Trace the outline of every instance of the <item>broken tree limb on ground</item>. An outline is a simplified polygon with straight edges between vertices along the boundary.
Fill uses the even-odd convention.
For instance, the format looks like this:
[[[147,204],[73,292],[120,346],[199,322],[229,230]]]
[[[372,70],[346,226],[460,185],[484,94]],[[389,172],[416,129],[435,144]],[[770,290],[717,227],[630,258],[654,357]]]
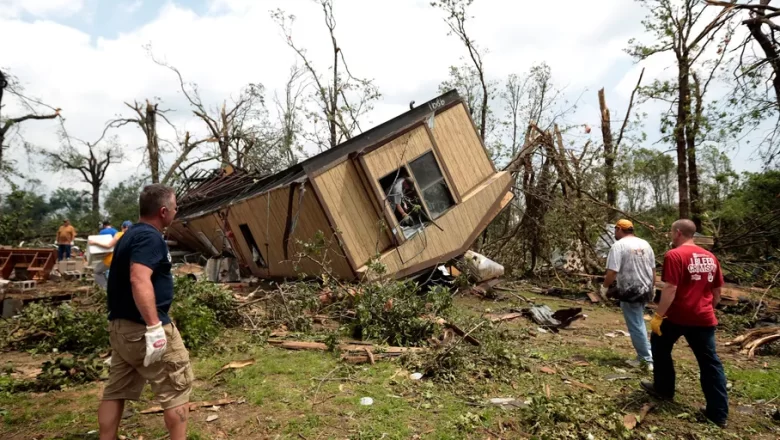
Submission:
[[[254,364],[256,360],[252,359],[248,359],[246,360],[234,361],[227,364],[221,368],[211,376],[212,379],[227,370],[232,369],[240,369]]]
[[[200,408],[205,407],[211,407],[218,406],[216,407],[237,403],[243,403],[234,399],[221,399],[216,401],[207,401],[195,402],[189,403],[189,411],[194,411]],[[163,408],[159,406],[156,406],[140,411],[140,414],[153,414],[160,413],[164,412]]]
[[[349,363],[356,364],[369,363],[374,364],[376,361],[385,359],[396,358],[406,353],[419,352],[428,350],[422,347],[410,347],[378,346],[368,343],[350,342],[348,343],[342,343],[337,346],[337,350],[342,353],[342,360]],[[323,343],[304,341],[289,341],[269,340],[268,343],[274,346],[285,349],[292,350],[324,351],[328,351],[328,346]]]
[[[780,327],[767,327],[753,330],[734,339],[734,340],[725,344],[729,346],[737,345],[741,348],[740,353],[747,354],[749,358],[755,357],[755,352],[760,346],[768,344],[775,341],[780,340]]]
[[[523,314],[518,312],[511,312],[513,313],[495,314],[486,314],[485,317],[492,322],[496,323],[513,320],[523,316]]]

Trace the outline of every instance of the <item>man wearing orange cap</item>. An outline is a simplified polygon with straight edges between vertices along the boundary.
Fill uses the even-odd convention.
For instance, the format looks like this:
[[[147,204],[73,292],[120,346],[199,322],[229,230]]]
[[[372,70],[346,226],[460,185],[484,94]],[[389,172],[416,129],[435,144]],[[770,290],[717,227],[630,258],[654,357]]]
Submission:
[[[628,220],[620,219],[615,226],[615,237],[616,241],[612,246],[608,255],[606,276],[600,291],[602,297],[614,297],[619,300],[634,348],[638,358],[627,361],[629,365],[636,367],[646,364],[652,372],[653,362],[647,330],[644,319],[644,312],[646,304],[652,300],[654,290],[655,268],[655,257],[653,249],[648,242],[635,236],[633,224]],[[616,281],[616,288],[608,289]]]

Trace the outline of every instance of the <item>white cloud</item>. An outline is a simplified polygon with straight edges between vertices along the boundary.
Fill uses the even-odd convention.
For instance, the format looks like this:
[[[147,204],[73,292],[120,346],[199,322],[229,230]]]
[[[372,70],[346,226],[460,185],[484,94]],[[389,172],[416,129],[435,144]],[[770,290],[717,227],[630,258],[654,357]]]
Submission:
[[[23,13],[27,13],[36,16],[46,16],[51,15],[59,17],[68,17],[80,11],[84,6],[84,0],[0,0],[0,17],[15,17]]]
[[[317,68],[326,75],[332,51],[320,8],[314,2],[275,0],[212,0],[205,16],[169,1],[152,21],[112,38],[97,37],[52,20],[78,12],[85,14],[83,0],[0,0],[0,10],[5,6],[15,14],[0,19],[0,41],[15,41],[2,47],[2,66],[11,69],[25,84],[29,93],[63,109],[70,132],[83,139],[96,139],[108,119],[129,111],[122,103],[161,97],[164,107],[176,110],[168,115],[179,128],[197,132],[203,129],[191,116],[172,73],[152,63],[141,47],[151,41],[155,54],[179,68],[187,80],[198,83],[205,102],[217,105],[251,82],[265,84],[269,96],[283,87],[290,65],[296,61],[295,55],[286,45],[277,25],[270,19],[269,10],[281,8],[297,17],[294,29],[295,42],[306,49]],[[532,64],[543,61],[551,65],[556,82],[567,87],[570,99],[583,98],[574,122],[598,125],[596,90],[606,85],[615,109],[624,108],[638,73],[623,50],[629,38],[641,34],[642,11],[635,3],[622,0],[600,0],[597,6],[578,0],[558,1],[553,11],[543,2],[475,1],[468,30],[480,46],[489,49],[484,61],[490,79],[501,80],[509,73],[525,73]],[[334,5],[337,22],[336,35],[353,75],[374,78],[383,96],[363,128],[380,123],[405,110],[409,101],[422,102],[435,96],[438,84],[445,79],[450,65],[458,65],[467,53],[442,20],[444,14],[424,0],[337,0]],[[113,185],[139,171],[143,138],[137,129],[126,127],[116,132],[128,150],[128,161],[109,172],[108,183]],[[23,131],[26,139],[49,148],[57,148],[56,124],[30,122]],[[49,188],[77,182],[75,175],[47,177]],[[21,11],[47,19],[22,21]],[[126,1],[113,7],[133,8],[141,2]],[[660,68],[651,75],[664,74]]]

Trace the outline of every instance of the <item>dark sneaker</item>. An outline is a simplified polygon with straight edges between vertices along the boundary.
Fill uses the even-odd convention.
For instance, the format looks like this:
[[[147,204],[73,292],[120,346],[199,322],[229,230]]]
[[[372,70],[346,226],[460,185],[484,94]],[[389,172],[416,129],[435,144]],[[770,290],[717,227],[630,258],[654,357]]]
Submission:
[[[669,396],[664,396],[657,392],[652,381],[642,380],[640,383],[641,387],[649,394],[654,397],[660,400],[672,400],[673,398]]]
[[[717,426],[722,429],[725,429],[727,426],[727,421],[721,421],[719,422],[712,419],[708,416],[706,411],[706,407],[700,407],[699,410],[701,415],[707,419],[709,421]]]

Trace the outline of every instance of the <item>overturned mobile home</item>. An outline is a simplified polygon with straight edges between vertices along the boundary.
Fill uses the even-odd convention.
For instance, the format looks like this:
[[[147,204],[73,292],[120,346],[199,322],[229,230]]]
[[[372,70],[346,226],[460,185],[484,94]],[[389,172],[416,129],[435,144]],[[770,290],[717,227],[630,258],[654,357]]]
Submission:
[[[398,277],[408,276],[462,254],[498,213],[512,199],[510,174],[496,169],[478,135],[465,104],[456,91],[451,91],[314,157],[274,175],[263,177],[240,171],[221,171],[191,184],[180,192],[178,217],[168,231],[170,238],[207,256],[234,255],[244,270],[262,278],[278,278],[320,274],[325,259],[332,275],[344,279],[356,279],[365,275],[371,262],[377,261],[384,265],[387,275]],[[310,244],[319,240],[319,247]]]

